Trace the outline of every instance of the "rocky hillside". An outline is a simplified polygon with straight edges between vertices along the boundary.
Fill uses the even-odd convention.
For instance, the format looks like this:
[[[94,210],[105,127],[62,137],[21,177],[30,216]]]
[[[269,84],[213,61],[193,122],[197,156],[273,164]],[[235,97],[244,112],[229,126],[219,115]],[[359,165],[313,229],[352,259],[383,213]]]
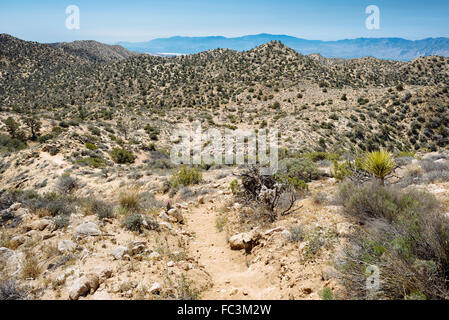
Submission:
[[[68,53],[94,62],[111,62],[118,61],[137,55],[137,54],[126,49],[118,45],[108,45],[94,41],[75,41],[68,43],[58,43],[50,44],[55,47],[59,48]]]
[[[372,58],[345,60],[302,55],[276,41],[242,53],[223,49],[172,58],[141,55],[101,62],[76,51],[22,41],[6,35],[0,35],[0,299],[422,299],[448,299],[448,209],[449,205],[449,114],[448,59],[440,57],[421,58],[409,63],[377,60]],[[280,170],[275,176],[261,176],[255,167],[204,163],[194,166],[176,166],[170,159],[174,129],[191,129],[198,120],[204,129],[278,129]],[[379,267],[384,289],[373,291],[366,288],[366,265]]]

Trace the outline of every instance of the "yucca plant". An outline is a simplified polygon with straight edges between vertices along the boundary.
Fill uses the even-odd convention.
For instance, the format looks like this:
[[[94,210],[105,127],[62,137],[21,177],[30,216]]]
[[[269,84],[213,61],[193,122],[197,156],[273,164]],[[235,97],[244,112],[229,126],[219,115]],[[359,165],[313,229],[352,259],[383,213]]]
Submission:
[[[383,150],[375,151],[367,154],[363,161],[363,169],[369,172],[379,179],[382,185],[384,186],[385,178],[395,170],[396,164],[392,154]]]

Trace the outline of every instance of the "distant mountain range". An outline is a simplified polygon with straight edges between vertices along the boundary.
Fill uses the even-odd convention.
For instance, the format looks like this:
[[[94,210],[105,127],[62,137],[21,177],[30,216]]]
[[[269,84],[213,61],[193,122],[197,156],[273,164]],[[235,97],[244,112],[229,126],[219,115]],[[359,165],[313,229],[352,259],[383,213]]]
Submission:
[[[328,58],[359,58],[369,56],[381,59],[409,61],[421,56],[437,55],[449,57],[449,38],[430,38],[414,41],[398,38],[363,38],[332,41],[308,40],[285,35],[260,34],[231,38],[220,36],[196,37],[183,37],[179,36],[155,39],[147,42],[123,42],[117,43],[130,51],[160,55],[192,54],[213,49],[224,48],[240,51],[246,51],[274,40],[280,41],[287,46],[305,55],[316,53]]]

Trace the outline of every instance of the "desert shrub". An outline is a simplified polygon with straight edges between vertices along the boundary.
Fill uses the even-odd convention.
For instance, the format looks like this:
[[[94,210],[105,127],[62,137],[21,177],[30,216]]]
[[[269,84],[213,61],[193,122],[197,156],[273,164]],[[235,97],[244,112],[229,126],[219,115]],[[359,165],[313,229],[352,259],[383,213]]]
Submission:
[[[39,266],[39,262],[36,256],[32,252],[26,251],[22,263],[22,274],[24,279],[32,278],[35,279],[41,274],[41,267]]]
[[[6,151],[10,152],[19,151],[24,149],[27,148],[27,144],[24,142],[20,140],[15,138],[11,138],[5,135],[1,134],[0,135],[0,151]]]
[[[78,164],[82,165],[86,165],[95,168],[102,168],[106,166],[106,160],[102,158],[98,157],[94,157],[90,156],[92,157],[88,157],[76,160],[75,162]]]
[[[333,300],[335,299],[334,296],[332,289],[326,286],[320,293],[321,299],[324,300]]]
[[[337,203],[341,204],[344,208],[345,212],[349,214],[363,219],[370,218],[382,218],[391,221],[403,212],[421,209],[426,210],[434,209],[436,202],[429,194],[416,191],[411,191],[404,193],[397,189],[384,187],[376,182],[365,183],[361,186],[348,182],[341,185],[340,186],[336,196]]]
[[[119,203],[121,207],[131,211],[135,211],[140,209],[141,208],[140,201],[138,193],[134,190],[128,190],[121,192],[119,198]]]
[[[162,201],[156,199],[155,195],[153,193],[149,192],[143,192],[138,195],[139,199],[140,206],[146,210],[156,210],[162,208],[166,206],[166,203]]]
[[[134,231],[141,233],[143,230],[144,225],[142,216],[139,214],[128,214],[124,219],[122,223],[127,230]]]
[[[275,177],[276,181],[277,181],[282,184],[285,184],[291,186],[295,190],[302,193],[308,191],[308,186],[306,182],[302,180],[300,180],[297,176],[291,177],[286,174],[277,174]]]
[[[401,151],[403,152],[399,152],[396,156],[396,158],[407,157],[411,158],[415,158],[416,152],[412,151]]]
[[[313,195],[313,202],[316,204],[322,204],[326,203],[328,199],[327,194],[326,194],[322,192],[318,192]]]
[[[333,169],[331,172],[332,176],[338,181],[340,182],[342,181],[352,173],[351,167],[351,163],[348,161],[346,161],[340,164],[338,161],[334,160],[333,165]]]
[[[171,187],[176,188],[182,185],[187,186],[196,184],[200,183],[202,179],[202,175],[197,168],[190,168],[186,166],[182,166],[179,171],[172,176],[170,180],[170,183]]]
[[[403,177],[399,180],[398,185],[399,186],[403,188],[408,186],[412,184],[418,184],[422,182],[423,181],[422,176],[423,178],[423,171],[420,167],[414,166],[413,165],[408,167],[403,175]]]
[[[292,178],[295,177],[305,182],[311,182],[319,177],[319,172],[315,164],[311,160],[304,158],[287,158],[279,161],[279,170],[277,174],[279,176],[285,175]]]
[[[118,148],[114,148],[110,153],[110,155],[114,162],[120,164],[129,164],[134,163],[135,159],[135,157],[131,152],[124,149]]]
[[[332,161],[341,159],[339,158],[341,157],[337,154],[324,152],[313,152],[311,153],[307,153],[302,156],[305,158],[307,158],[314,162],[325,160]]]
[[[303,241],[305,237],[305,233],[303,229],[300,225],[296,225],[289,228],[289,231],[290,233],[288,237],[288,240],[292,242],[296,242]]]
[[[112,205],[111,205],[106,202],[101,200],[91,199],[87,201],[87,208],[86,208],[89,213],[97,215],[100,220],[110,218],[112,218],[114,214]]]
[[[423,178],[423,182],[426,183],[444,182],[449,181],[449,170],[445,171],[432,171],[425,174],[424,174]]]
[[[99,149],[97,148],[99,147],[94,144],[90,142],[87,142],[85,145],[86,148],[93,151]]]
[[[19,285],[15,280],[9,279],[4,281],[0,282],[0,301],[15,300],[21,300],[25,299],[27,295],[27,291],[19,286]]]
[[[235,180],[231,181],[229,188],[234,196],[236,196],[240,194],[241,190],[241,188],[238,180],[237,179],[233,179]]]
[[[200,291],[196,288],[193,286],[193,282],[188,280],[185,276],[186,275],[181,275],[181,277],[178,282],[178,284],[176,288],[176,296],[175,298],[179,300],[196,300],[200,299]]]
[[[48,215],[55,217],[59,215],[63,215],[68,216],[75,210],[74,203],[75,199],[62,195],[55,193],[48,193],[39,198],[33,199],[26,205],[31,209],[36,211],[40,210],[44,210],[50,214]]]
[[[426,160],[423,160],[419,163],[421,167],[424,171],[425,173],[435,171],[449,171],[449,163],[443,162],[436,162],[432,160],[428,159],[424,159]]]
[[[356,234],[352,240],[354,246],[347,251],[347,259],[341,268],[344,275],[344,282],[353,294],[357,294],[359,298],[373,298],[366,288],[366,266],[373,265],[380,269],[382,285],[377,297],[381,297],[393,299],[408,299],[417,294],[428,299],[442,299],[447,298],[449,291],[447,286],[449,271],[449,263],[448,259],[449,249],[447,245],[449,238],[449,220],[440,213],[441,207],[433,195],[422,191],[410,190],[399,191],[376,184],[370,186],[354,187],[352,191],[353,195],[346,194],[345,199],[353,205],[345,206],[345,212],[353,215],[369,217],[366,228]],[[369,189],[370,196],[365,195]]]
[[[374,151],[366,155],[363,161],[363,168],[372,174],[380,180],[383,185],[385,178],[393,172],[396,166],[395,161],[391,153],[381,150],[379,151]]]
[[[53,218],[53,220],[54,224],[56,229],[62,229],[68,227],[70,223],[70,216],[66,215],[59,215]]]
[[[77,199],[56,193],[47,193],[42,196],[33,191],[25,190],[14,190],[4,193],[0,198],[0,210],[6,209],[14,203],[18,202],[22,203],[24,207],[34,211],[43,210],[47,211],[51,216],[64,215],[70,215],[74,210],[74,202]]]
[[[79,179],[75,178],[68,174],[63,174],[58,180],[56,184],[56,189],[62,194],[70,194],[74,192],[80,186]]]

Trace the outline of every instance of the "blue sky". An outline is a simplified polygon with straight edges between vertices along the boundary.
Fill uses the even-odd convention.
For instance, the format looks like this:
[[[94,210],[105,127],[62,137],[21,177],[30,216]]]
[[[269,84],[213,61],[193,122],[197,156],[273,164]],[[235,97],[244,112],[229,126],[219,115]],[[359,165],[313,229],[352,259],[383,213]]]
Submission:
[[[7,33],[25,40],[44,42],[54,42],[90,39],[110,43],[121,41],[145,41],[160,37],[221,35],[229,37],[261,33],[286,34],[307,39],[334,40],[362,37],[400,37],[413,40],[431,37],[449,37],[449,1],[443,0],[302,0],[181,0],[120,0],[39,0],[16,0],[0,2],[0,33]],[[380,30],[368,30],[365,26],[365,8],[369,5],[377,5],[380,9]],[[65,10],[68,5],[77,5],[80,9],[80,30],[68,30],[65,26],[66,15]]]

